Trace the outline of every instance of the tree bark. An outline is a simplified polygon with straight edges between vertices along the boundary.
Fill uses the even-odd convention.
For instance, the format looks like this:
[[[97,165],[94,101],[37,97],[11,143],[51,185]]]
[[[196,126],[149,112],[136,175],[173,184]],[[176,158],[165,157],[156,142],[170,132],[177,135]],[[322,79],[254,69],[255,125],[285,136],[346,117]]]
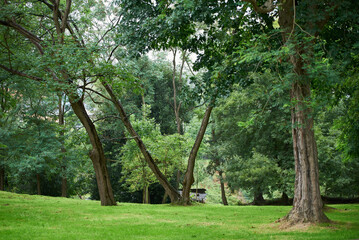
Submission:
[[[37,188],[37,195],[41,195],[41,187],[40,174],[36,174]]]
[[[219,171],[220,182],[221,192],[222,204],[224,205],[228,205],[228,201],[227,200],[225,191],[225,187],[223,179],[223,172],[221,171]]]
[[[293,79],[291,94],[291,100],[294,104],[291,112],[293,145],[295,164],[295,190],[294,194],[293,207],[289,214],[284,219],[293,224],[307,222],[328,222],[329,220],[325,215],[323,209],[323,205],[320,194],[318,171],[319,173],[318,160],[318,156],[316,142],[314,137],[312,111],[310,104],[311,101],[310,80],[303,67],[304,63],[302,56],[303,53],[308,53],[308,50],[304,50],[302,43],[296,43],[296,53],[288,57],[293,66],[293,70],[296,75],[296,79]],[[279,13],[279,22],[282,33],[283,43],[287,42],[289,38],[293,36],[295,23],[295,0],[283,1]]]
[[[171,203],[178,203],[180,199],[180,196],[176,189],[172,186],[164,175],[160,170],[157,165],[154,161],[151,155],[146,148],[142,140],[133,127],[126,114],[122,105],[114,93],[110,85],[104,82],[103,81],[103,85],[110,96],[114,104],[120,115],[121,119],[125,126],[127,130],[136,142],[146,161],[152,171],[155,175],[157,179],[164,188],[168,194],[171,200]]]
[[[201,126],[198,133],[195,141],[194,146],[193,146],[188,159],[187,169],[184,178],[183,185],[182,200],[184,205],[186,205],[190,204],[190,193],[191,187],[194,181],[193,170],[194,172],[195,161],[197,154],[205,133],[213,107],[212,102],[211,102],[207,108],[204,116],[202,120]]]
[[[82,124],[85,128],[90,140],[92,147],[92,149],[89,154],[93,164],[95,170],[97,183],[101,202],[101,206],[107,206],[116,205],[114,198],[109,176],[106,164],[106,160],[103,149],[102,144],[100,140],[95,127],[88,115],[81,99],[77,100],[77,101],[70,98],[71,105],[74,112],[80,120]]]
[[[3,166],[0,166],[0,191],[4,191],[5,189],[5,170]]]

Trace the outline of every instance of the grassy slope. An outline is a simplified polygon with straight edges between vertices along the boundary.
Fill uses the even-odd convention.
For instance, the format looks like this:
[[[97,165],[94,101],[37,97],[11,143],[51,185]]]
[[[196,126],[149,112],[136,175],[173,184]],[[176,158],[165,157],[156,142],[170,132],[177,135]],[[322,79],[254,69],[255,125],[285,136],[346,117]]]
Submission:
[[[289,211],[290,207],[276,206],[232,206],[226,207],[218,205],[199,205],[187,207],[164,205],[145,205],[121,203],[115,207],[101,207],[99,202],[25,195],[19,195],[0,191],[0,239],[146,239],[276,239],[352,239],[359,238],[359,205],[334,205],[339,210],[332,210],[326,214],[337,223],[329,226],[317,226],[304,230],[279,230],[278,223],[274,223],[278,218],[282,217]]]

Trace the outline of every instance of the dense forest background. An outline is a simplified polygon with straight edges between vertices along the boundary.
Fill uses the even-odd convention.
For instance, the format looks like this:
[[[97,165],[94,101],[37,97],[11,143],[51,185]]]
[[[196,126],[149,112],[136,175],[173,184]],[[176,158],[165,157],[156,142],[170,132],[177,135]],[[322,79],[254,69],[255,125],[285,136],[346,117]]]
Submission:
[[[359,50],[359,26],[358,3],[354,1],[290,1],[291,21],[285,18],[285,2],[281,8],[272,7],[263,1],[125,1],[40,1],[2,1],[0,15],[0,157],[0,190],[43,195],[100,199],[105,206],[115,202],[167,203],[178,197],[171,189],[207,188],[207,203],[239,204],[250,203],[262,204],[267,199],[280,199],[284,204],[294,197],[296,177],[296,156],[293,152],[293,133],[308,123],[293,122],[293,116],[300,111],[313,122],[310,131],[314,130],[315,141],[311,145],[318,161],[320,194],[327,197],[355,198],[359,196],[359,84],[358,72]],[[295,99],[296,87],[308,90]]]

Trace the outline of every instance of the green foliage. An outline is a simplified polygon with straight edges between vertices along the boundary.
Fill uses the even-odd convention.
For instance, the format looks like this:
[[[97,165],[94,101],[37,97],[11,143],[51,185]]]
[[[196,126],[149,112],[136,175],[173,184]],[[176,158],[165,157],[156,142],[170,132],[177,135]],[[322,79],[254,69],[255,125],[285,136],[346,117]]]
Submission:
[[[183,164],[184,158],[187,154],[188,144],[185,137],[177,134],[164,136],[160,133],[159,126],[155,124],[154,119],[148,119],[150,108],[147,104],[143,108],[143,118],[137,119],[132,115],[130,120],[135,130],[141,137],[158,166],[167,178],[170,179],[175,170],[184,168]],[[120,156],[119,156],[122,169],[123,178],[130,191],[137,191],[158,181],[148,166],[134,140],[128,140],[121,150]]]

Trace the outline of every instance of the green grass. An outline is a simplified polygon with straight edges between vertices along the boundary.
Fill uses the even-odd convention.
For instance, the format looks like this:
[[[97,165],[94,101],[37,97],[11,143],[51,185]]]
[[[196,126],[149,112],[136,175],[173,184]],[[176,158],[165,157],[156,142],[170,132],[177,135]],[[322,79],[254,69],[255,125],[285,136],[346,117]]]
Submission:
[[[337,223],[309,227],[304,229],[279,230],[279,224],[274,222],[285,215],[291,207],[275,206],[242,206],[198,205],[187,207],[164,205],[148,205],[121,203],[114,207],[100,207],[100,202],[27,195],[21,195],[0,191],[0,239],[127,239],[236,239],[354,239],[359,238],[359,204],[343,205],[330,205],[337,209],[327,212],[328,217]]]

